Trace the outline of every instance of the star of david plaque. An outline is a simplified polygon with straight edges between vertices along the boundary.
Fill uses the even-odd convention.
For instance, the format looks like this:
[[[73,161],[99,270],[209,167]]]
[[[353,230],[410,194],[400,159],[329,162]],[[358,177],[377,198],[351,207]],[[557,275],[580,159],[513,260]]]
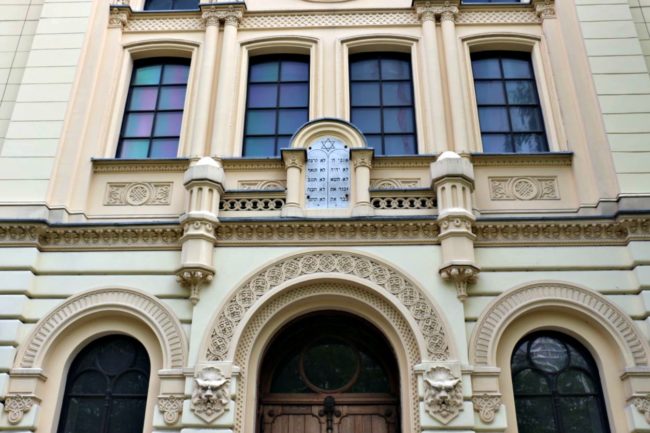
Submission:
[[[345,208],[349,206],[350,180],[349,148],[340,140],[334,137],[325,137],[315,140],[307,149],[306,190],[306,208]]]

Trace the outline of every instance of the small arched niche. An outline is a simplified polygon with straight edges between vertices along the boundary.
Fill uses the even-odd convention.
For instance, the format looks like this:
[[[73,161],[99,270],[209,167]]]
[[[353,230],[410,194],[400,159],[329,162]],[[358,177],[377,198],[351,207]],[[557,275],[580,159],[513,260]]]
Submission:
[[[400,431],[400,396],[399,371],[396,356],[386,337],[371,323],[357,316],[339,311],[318,311],[301,316],[291,321],[275,334],[265,351],[259,373],[258,406],[259,417],[255,432],[301,433],[315,431],[324,424],[332,427],[334,431],[371,431],[381,433],[396,433]]]

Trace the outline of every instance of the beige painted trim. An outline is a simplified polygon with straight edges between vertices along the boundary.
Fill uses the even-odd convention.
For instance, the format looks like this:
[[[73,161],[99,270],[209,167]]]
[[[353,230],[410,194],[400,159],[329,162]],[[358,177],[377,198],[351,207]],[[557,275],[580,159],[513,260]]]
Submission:
[[[425,96],[425,89],[422,81],[426,76],[424,69],[424,61],[420,64],[421,59],[419,55],[423,50],[419,47],[420,38],[407,35],[393,34],[373,34],[337,39],[335,60],[337,64],[335,87],[337,94],[336,116],[349,122],[351,118],[350,110],[349,61],[349,55],[366,52],[395,52],[410,53],[411,57],[412,80],[413,84],[414,102],[418,154],[432,153],[433,132],[424,126],[427,119],[425,115],[425,106],[428,102]]]
[[[410,324],[411,320],[388,297],[371,289],[361,281],[333,281],[326,277],[323,279],[308,281],[293,281],[264,296],[257,308],[246,315],[245,325],[240,328],[243,332],[235,340],[237,344],[234,354],[235,363],[242,368],[238,384],[238,402],[235,417],[235,432],[253,432],[255,423],[257,406],[257,388],[259,371],[265,350],[275,334],[288,322],[302,315],[315,311],[334,310],[348,312],[368,320],[382,332],[392,346],[398,362],[400,382],[400,398],[402,410],[402,432],[419,432],[419,402],[416,377],[414,368],[420,361],[420,351],[416,342],[417,334]]]
[[[463,49],[460,57],[467,77],[466,87],[469,98],[467,104],[470,108],[471,114],[470,119],[471,131],[469,135],[472,152],[482,152],[482,144],[481,135],[471,62],[471,53],[475,52],[496,50],[526,52],[530,53],[541,107],[550,151],[567,151],[566,138],[562,126],[561,115],[557,101],[558,95],[550,71],[550,60],[546,52],[542,48],[543,39],[538,33],[526,33],[516,32],[508,33],[502,32],[496,33],[492,32],[487,33],[472,34],[461,37]]]
[[[61,334],[80,320],[109,312],[135,318],[147,325],[157,338],[163,354],[162,369],[179,369],[185,367],[187,360],[187,346],[186,337],[176,316],[170,309],[155,297],[145,292],[130,288],[100,288],[83,292],[73,296],[46,315],[39,321],[29,337],[21,347],[14,363],[15,368],[40,368],[46,361],[48,353]]]
[[[246,103],[248,84],[249,59],[253,56],[275,54],[300,54],[309,56],[310,62],[309,121],[322,116],[323,108],[323,102],[321,77],[323,76],[321,56],[322,49],[319,39],[309,36],[295,36],[278,36],[248,39],[240,42],[241,50],[237,91],[234,104],[236,114],[234,127],[233,148],[230,152],[230,156],[239,157],[243,156],[243,143],[246,112]]]
[[[343,121],[331,120],[324,119],[314,121],[307,124],[298,130],[291,141],[290,147],[295,148],[307,148],[318,138],[326,136],[333,136],[339,139],[351,148],[361,148],[366,147],[366,140],[360,131],[351,124]]]
[[[539,281],[523,285],[507,291],[492,301],[484,310],[476,324],[470,340],[469,351],[470,362],[475,366],[495,366],[500,355],[497,349],[502,335],[514,320],[540,310],[562,309],[571,312],[572,316],[582,318],[609,336],[618,347],[617,351],[623,355],[626,367],[639,366],[648,366],[650,359],[650,346],[636,326],[629,317],[605,297],[594,291],[578,285],[555,281]]]

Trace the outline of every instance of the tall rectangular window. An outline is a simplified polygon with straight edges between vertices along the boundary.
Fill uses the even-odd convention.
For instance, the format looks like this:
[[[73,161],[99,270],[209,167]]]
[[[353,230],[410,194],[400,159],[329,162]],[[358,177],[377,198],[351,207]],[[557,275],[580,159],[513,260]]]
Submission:
[[[472,66],[483,148],[484,152],[499,153],[507,153],[518,152],[523,153],[548,151],[548,146],[543,117],[534,75],[530,54],[515,52],[480,52],[472,55]]]
[[[144,7],[144,10],[193,10],[199,8],[199,0],[146,0]]]
[[[189,70],[189,61],[185,59],[168,58],[164,59],[149,59],[135,62],[117,152],[117,158],[171,158],[177,155]]]
[[[370,147],[374,148],[377,155],[400,155],[415,154],[417,147],[413,88],[410,55],[400,53],[376,53],[372,52],[350,56],[350,88],[351,122],[362,131]]]
[[[249,70],[243,152],[244,156],[255,157],[276,156],[280,154],[280,149],[289,147],[291,137],[309,118],[309,56],[283,55],[281,56],[264,56],[251,58]]]

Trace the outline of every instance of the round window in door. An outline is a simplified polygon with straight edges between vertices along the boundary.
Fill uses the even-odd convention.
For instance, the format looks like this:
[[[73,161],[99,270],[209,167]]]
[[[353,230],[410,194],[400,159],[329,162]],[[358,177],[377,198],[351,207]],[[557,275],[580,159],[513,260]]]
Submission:
[[[387,340],[375,327],[363,319],[347,314],[335,312],[323,312],[305,316],[290,323],[275,337],[266,352],[260,373],[258,433],[400,433],[400,416],[398,370],[395,356]]]

